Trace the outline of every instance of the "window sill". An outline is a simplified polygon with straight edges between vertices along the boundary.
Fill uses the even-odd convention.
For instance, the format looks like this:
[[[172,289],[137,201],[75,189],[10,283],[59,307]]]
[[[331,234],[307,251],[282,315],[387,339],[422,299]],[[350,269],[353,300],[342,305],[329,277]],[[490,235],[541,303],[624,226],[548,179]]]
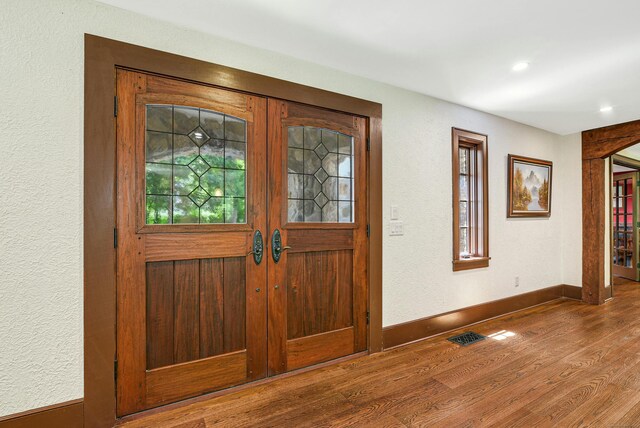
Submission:
[[[484,268],[489,266],[490,257],[474,257],[467,259],[463,259],[453,260],[453,271],[458,271],[474,269],[480,268]]]

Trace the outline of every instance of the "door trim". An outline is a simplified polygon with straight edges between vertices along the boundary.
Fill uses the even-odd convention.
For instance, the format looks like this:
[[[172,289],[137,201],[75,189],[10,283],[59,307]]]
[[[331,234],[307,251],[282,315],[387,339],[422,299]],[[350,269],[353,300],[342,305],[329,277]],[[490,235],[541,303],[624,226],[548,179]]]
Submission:
[[[369,353],[382,352],[382,104],[376,103],[261,75],[96,36],[85,33],[84,108],[84,393],[84,425],[88,427],[113,426],[116,421],[115,380],[116,330],[116,254],[114,246],[115,230],[116,173],[115,92],[116,66],[239,91],[306,104],[331,110],[353,114],[367,118],[370,144],[368,175],[370,229],[368,271],[370,322],[368,336]]]

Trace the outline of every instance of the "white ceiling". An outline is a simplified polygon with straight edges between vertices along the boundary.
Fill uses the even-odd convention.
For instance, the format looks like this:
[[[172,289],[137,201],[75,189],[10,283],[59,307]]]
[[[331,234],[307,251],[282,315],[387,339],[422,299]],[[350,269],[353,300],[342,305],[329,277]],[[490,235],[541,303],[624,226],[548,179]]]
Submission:
[[[561,134],[566,134],[640,118],[640,0],[392,0],[104,0],[102,2],[250,45],[268,49],[464,105]],[[522,72],[512,72],[512,66],[519,61],[530,61],[530,67]],[[613,105],[612,112],[602,113],[598,110],[605,105]]]

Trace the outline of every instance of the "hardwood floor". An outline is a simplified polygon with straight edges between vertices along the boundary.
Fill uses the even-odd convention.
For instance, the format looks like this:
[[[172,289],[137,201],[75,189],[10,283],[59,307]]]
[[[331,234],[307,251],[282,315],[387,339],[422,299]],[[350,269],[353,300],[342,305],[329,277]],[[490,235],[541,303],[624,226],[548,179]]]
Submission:
[[[446,341],[454,332],[382,353],[357,359],[267,383],[228,395],[176,408],[129,421],[125,427],[189,428],[218,426],[227,427],[318,427],[322,426],[421,427],[640,427],[640,283],[626,282],[615,287],[615,299],[601,306],[593,306],[570,300],[559,300],[472,326],[471,331],[494,336],[465,348]]]

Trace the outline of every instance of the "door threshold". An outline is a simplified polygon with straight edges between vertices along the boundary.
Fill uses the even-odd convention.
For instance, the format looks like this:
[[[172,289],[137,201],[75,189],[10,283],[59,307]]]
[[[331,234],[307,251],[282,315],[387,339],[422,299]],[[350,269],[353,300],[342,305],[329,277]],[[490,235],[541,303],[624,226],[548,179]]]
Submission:
[[[285,373],[268,377],[251,382],[197,396],[161,406],[118,418],[116,422],[116,426],[132,421],[156,414],[164,412],[224,396],[265,384],[300,374],[345,362],[369,355],[369,351],[363,351],[357,353],[298,369]]]

